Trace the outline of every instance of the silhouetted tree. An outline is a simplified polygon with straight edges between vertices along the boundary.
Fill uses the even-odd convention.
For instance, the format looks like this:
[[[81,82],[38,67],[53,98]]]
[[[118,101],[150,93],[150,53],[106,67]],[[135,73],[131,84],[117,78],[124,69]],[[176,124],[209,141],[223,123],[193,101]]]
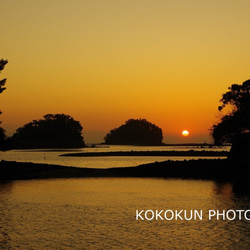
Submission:
[[[0,81],[0,93],[1,93],[7,88],[5,87],[4,87],[7,80],[6,78],[1,80]],[[0,60],[0,74],[1,72],[4,68],[5,66],[8,62],[7,60],[1,59]],[[2,113],[0,110],[0,114]]]
[[[229,87],[227,92],[223,95],[221,101],[222,105],[218,107],[219,111],[223,111],[227,106],[231,111],[230,113],[223,116],[218,124],[213,125],[211,134],[214,140],[215,144],[219,145],[225,143],[231,143],[235,137],[239,137],[241,135],[246,134],[250,132],[250,80],[247,80],[240,85],[234,84]]]
[[[118,128],[116,128],[110,131],[104,138],[106,144],[127,145],[161,145],[162,143],[163,138],[162,131],[160,128],[144,119],[129,119],[129,120],[125,122],[126,123],[122,125]]]
[[[5,131],[4,129],[0,127],[0,149],[4,149],[5,147],[5,142],[6,138]],[[5,87],[4,87],[7,80],[6,78],[1,80],[0,81],[0,93],[1,93],[7,88]],[[5,66],[8,62],[7,60],[1,59],[0,60],[0,74],[1,72],[4,68]],[[2,113],[0,110],[0,114]],[[1,120],[0,122],[1,124]]]
[[[7,79],[4,79],[0,80],[0,93],[2,93],[6,88],[4,86],[6,82]],[[4,69],[5,65],[9,62],[7,60],[1,59],[0,60],[0,72]]]
[[[13,144],[18,148],[57,148],[84,147],[85,145],[82,135],[82,127],[79,121],[75,121],[73,118],[68,115],[62,114],[48,114],[44,116],[44,119],[36,120],[24,125],[23,127],[17,129],[16,133],[12,136]]]

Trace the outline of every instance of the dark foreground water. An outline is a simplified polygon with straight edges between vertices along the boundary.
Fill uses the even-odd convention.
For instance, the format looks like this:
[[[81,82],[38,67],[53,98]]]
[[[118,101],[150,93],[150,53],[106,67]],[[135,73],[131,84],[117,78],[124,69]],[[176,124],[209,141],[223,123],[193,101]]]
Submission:
[[[248,210],[250,206],[250,199],[248,195],[235,194],[231,183],[219,184],[209,181],[172,180],[141,178],[93,178],[89,179],[79,179],[16,181],[0,185],[0,249],[249,249],[250,243],[250,220],[236,218],[232,220],[214,217],[209,220],[208,215],[208,210]],[[143,219],[136,220],[136,210],[153,210],[165,210],[179,211],[186,210],[188,214],[191,210],[202,211],[203,215],[202,220],[193,218],[189,220],[179,218],[170,220],[147,220],[143,215]],[[147,217],[151,218],[152,212],[148,212]],[[170,218],[170,212],[166,215]],[[232,218],[232,214],[228,217]]]

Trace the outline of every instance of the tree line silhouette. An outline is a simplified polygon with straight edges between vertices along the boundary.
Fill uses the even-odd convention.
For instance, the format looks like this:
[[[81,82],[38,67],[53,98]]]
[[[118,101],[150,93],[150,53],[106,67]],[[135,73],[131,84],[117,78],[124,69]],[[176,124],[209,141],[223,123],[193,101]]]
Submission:
[[[37,148],[46,147],[50,148],[75,147],[84,147],[85,143],[82,134],[82,127],[79,121],[74,120],[71,116],[63,114],[47,114],[42,119],[33,121],[17,129],[13,136],[9,138],[6,137],[4,129],[0,127],[0,139],[1,149],[9,148],[13,147],[18,148]],[[225,143],[233,143],[235,149],[243,146],[245,151],[250,152],[250,78],[241,84],[232,84],[227,92],[223,94],[220,100],[221,104],[218,108],[221,113],[229,107],[229,112],[223,115],[219,122],[211,127],[211,134],[215,145],[222,145]],[[162,145],[163,136],[162,129],[145,119],[130,119],[119,127],[110,130],[104,138],[105,144],[136,145]],[[0,73],[9,61],[0,58]],[[6,78],[0,81],[0,94],[5,90]]]
[[[16,133],[12,136],[11,140],[13,145],[18,148],[73,148],[84,147],[85,145],[82,135],[82,127],[79,121],[74,120],[71,116],[63,114],[48,114],[43,117],[44,118],[39,120],[35,120],[17,129]]]
[[[106,144],[110,144],[135,145],[162,145],[163,136],[162,131],[162,129],[157,126],[156,125],[149,122],[145,119],[129,119],[122,125],[118,128],[112,129],[104,138]]]
[[[211,128],[211,134],[213,138],[216,145],[223,145],[224,143],[228,143],[232,144],[230,152],[230,158],[239,161],[249,161],[250,147],[250,78],[241,84],[233,84],[229,87],[227,92],[222,95],[220,102],[222,103],[218,108],[219,112],[223,112],[223,110],[227,109],[230,111],[223,115],[220,121]]]
[[[222,95],[220,102],[223,103],[217,108],[221,112],[226,109],[231,110],[222,117],[218,124],[213,125],[212,130],[212,136],[216,145],[221,145],[225,143],[232,143],[235,137],[246,136],[250,131],[250,79],[245,81],[240,85],[236,84],[232,84],[227,92]]]
[[[33,121],[24,125],[23,127],[18,128],[14,134],[10,139],[13,148],[69,148],[84,147],[85,145],[82,133],[82,127],[79,121],[74,120],[71,116],[63,114],[47,114],[42,119]],[[160,128],[144,119],[129,119],[125,124],[116,129],[111,130],[104,138],[106,144],[133,145],[162,145],[163,134]]]

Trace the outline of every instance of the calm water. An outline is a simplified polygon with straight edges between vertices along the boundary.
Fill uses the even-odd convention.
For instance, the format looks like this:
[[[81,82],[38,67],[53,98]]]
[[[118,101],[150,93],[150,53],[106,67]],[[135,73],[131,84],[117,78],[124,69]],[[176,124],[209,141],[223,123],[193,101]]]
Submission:
[[[154,162],[156,161],[177,160],[204,158],[208,157],[177,157],[173,156],[169,157],[107,157],[60,157],[61,154],[71,152],[94,152],[117,151],[169,151],[174,150],[178,151],[197,150],[206,150],[223,151],[221,150],[229,151],[229,147],[202,148],[193,147],[169,146],[144,147],[133,146],[110,146],[106,148],[85,148],[73,150],[71,149],[62,151],[44,150],[13,150],[4,152],[0,152],[0,159],[4,160],[24,162],[43,163],[50,164],[57,164],[67,166],[83,167],[96,168],[102,168],[123,167],[136,166],[142,164]],[[211,157],[210,158],[219,158],[219,157]],[[226,157],[220,157],[221,159]]]
[[[241,209],[246,210],[250,208],[250,197],[245,195],[238,195],[233,192],[233,187],[230,183],[220,184],[210,181],[172,180],[141,178],[92,178],[88,179],[80,179],[16,181],[0,185],[0,249],[249,249],[250,243],[249,233],[250,229],[250,221],[242,220],[208,220],[207,211],[212,209],[216,210]],[[169,209],[176,210],[203,210],[203,220],[173,220],[169,221],[153,220],[149,221],[136,220],[135,210],[165,210]]]

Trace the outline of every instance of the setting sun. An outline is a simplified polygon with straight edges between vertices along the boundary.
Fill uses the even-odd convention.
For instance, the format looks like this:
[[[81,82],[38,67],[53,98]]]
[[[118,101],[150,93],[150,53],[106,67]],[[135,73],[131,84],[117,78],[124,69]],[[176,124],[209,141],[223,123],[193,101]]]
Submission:
[[[188,136],[189,135],[189,131],[187,130],[183,130],[182,133],[183,136]]]

